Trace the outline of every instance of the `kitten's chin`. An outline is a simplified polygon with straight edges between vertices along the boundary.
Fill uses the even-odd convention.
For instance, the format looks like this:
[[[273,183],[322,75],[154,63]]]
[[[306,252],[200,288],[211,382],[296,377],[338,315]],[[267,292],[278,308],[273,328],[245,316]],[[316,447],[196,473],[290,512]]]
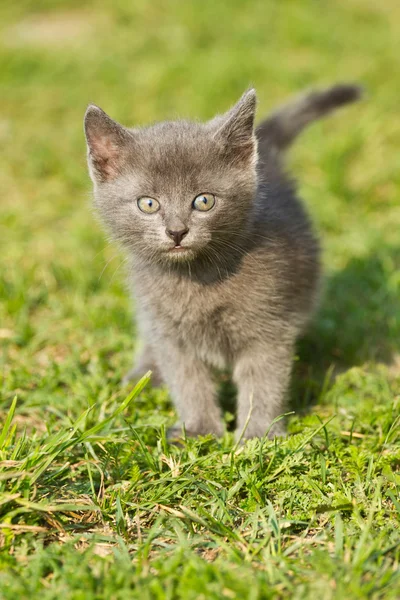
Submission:
[[[164,255],[165,259],[169,261],[178,262],[187,262],[194,259],[196,254],[191,248],[180,246],[169,249],[166,253],[165,251]]]

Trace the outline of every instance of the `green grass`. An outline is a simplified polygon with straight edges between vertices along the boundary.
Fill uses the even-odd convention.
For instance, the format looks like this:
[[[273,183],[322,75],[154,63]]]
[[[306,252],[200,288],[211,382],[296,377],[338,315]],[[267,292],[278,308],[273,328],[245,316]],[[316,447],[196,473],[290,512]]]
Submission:
[[[400,586],[400,249],[398,234],[400,226],[400,119],[399,106],[400,6],[397,1],[349,0],[178,1],[23,0],[0,5],[0,187],[1,193],[0,352],[0,599],[155,599],[398,598]],[[259,90],[259,115],[305,87],[339,81],[362,81],[368,92],[364,102],[312,127],[299,141],[289,160],[323,240],[326,283],[321,308],[307,336],[300,342],[295,368],[289,429],[292,435],[281,441],[256,440],[236,449],[230,432],[222,439],[187,440],[180,449],[169,445],[164,434],[175,416],[166,391],[147,388],[129,395],[118,383],[130,364],[135,341],[121,255],[107,242],[90,209],[90,187],[86,171],[82,119],[86,104],[94,101],[123,123],[142,123],[178,116],[205,118],[228,108],[251,83]]]

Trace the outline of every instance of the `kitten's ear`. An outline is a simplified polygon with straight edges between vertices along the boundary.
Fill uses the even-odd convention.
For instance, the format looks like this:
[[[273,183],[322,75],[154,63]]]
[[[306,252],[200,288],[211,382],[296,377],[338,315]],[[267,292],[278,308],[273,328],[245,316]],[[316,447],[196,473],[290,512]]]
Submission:
[[[100,108],[94,105],[90,105],[87,109],[84,120],[84,128],[88,150],[88,162],[90,174],[94,182],[100,182],[109,181],[116,178],[121,171],[121,168],[125,162],[126,155],[127,143],[131,135],[127,130],[113,120]]]
[[[241,148],[244,152],[246,149],[254,151],[255,146],[254,125],[255,113],[257,100],[255,89],[251,89],[244,93],[236,105],[222,117],[224,121],[220,125],[215,134],[215,138],[221,141],[232,148]]]

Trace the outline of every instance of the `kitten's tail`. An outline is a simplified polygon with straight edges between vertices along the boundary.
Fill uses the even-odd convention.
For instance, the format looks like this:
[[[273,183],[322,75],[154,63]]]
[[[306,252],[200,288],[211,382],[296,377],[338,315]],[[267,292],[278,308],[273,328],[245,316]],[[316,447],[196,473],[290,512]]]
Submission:
[[[339,84],[322,91],[312,91],[295,99],[277,110],[256,128],[256,135],[258,139],[260,152],[269,150],[273,147],[279,151],[285,151],[306,126],[314,121],[319,119],[342,106],[360,99],[363,91],[361,87],[353,84]]]

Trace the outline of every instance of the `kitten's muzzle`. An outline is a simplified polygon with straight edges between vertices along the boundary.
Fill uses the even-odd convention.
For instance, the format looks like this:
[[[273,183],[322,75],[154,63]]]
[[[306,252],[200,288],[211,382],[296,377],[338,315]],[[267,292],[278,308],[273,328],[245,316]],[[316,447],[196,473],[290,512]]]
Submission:
[[[187,234],[189,230],[186,228],[179,230],[174,230],[166,229],[166,234],[175,242],[175,246],[178,247],[180,246],[181,242],[183,239]]]

